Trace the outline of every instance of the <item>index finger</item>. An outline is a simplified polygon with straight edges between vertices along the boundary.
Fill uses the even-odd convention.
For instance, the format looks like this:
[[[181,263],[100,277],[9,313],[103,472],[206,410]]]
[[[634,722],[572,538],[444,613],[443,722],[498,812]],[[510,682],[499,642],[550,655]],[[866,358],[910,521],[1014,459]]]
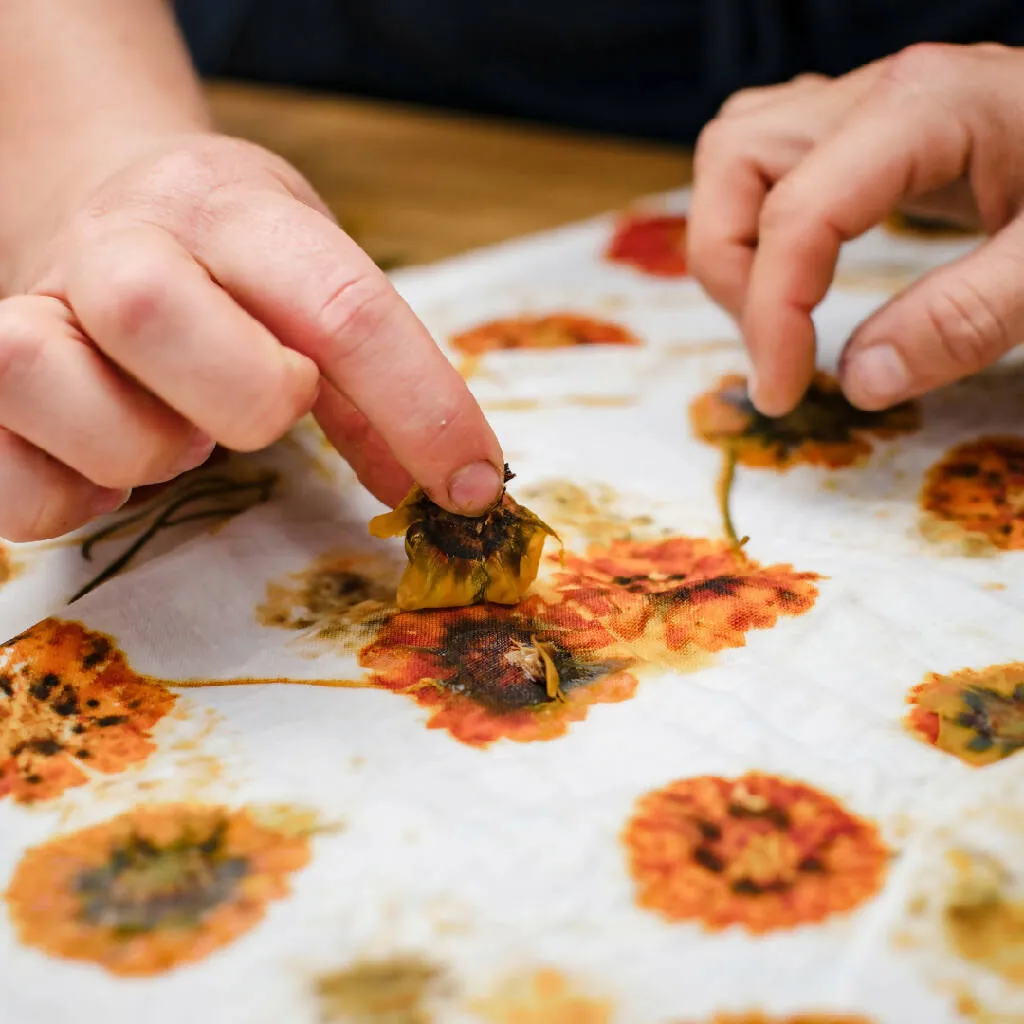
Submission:
[[[232,297],[285,344],[314,360],[327,380],[365,416],[401,464],[435,501],[451,510],[468,514],[482,511],[501,495],[503,458],[500,445],[464,381],[387,278],[344,232],[323,214],[289,197],[261,191],[256,197],[246,193],[220,199],[225,205],[198,241],[198,256]]]
[[[842,244],[872,228],[902,200],[932,191],[962,176],[970,153],[972,136],[952,107],[948,75],[912,81],[898,72],[896,63],[881,76],[863,103],[825,140],[776,185],[765,202],[759,223],[758,245],[751,272],[742,321],[742,331],[756,368],[756,391],[752,397],[761,412],[775,416],[790,412],[801,398],[814,371],[815,332],[811,314],[830,288]]]

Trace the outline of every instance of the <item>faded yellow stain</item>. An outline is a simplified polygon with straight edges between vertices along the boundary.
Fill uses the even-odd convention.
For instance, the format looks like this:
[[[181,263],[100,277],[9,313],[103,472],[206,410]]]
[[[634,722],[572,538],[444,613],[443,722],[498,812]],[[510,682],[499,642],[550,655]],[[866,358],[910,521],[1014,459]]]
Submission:
[[[363,962],[320,977],[315,984],[322,1024],[432,1024],[437,1019],[429,1007],[433,996],[441,994],[442,971],[434,965],[413,957]]]
[[[613,1016],[613,1008],[609,1000],[582,992],[559,972],[552,968],[542,968],[532,973],[510,977],[500,984],[492,994],[471,1004],[471,1009],[490,1024],[610,1024]]]
[[[1008,871],[995,859],[986,855],[958,850],[950,853],[949,858],[957,874],[956,881],[948,896],[944,914],[944,926],[951,945],[962,958],[994,972],[1013,984],[1024,984],[1024,903],[1010,899],[1007,892],[1011,879]]]

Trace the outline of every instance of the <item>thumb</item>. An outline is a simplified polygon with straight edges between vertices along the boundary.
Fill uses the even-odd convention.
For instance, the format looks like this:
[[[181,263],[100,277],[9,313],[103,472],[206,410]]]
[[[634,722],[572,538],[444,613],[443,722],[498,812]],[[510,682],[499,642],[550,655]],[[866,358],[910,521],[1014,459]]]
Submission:
[[[966,256],[932,272],[895,297],[856,330],[843,352],[840,369],[842,387],[850,402],[866,410],[879,410],[975,373],[998,360],[1024,338],[1024,290],[1019,286],[1024,274],[1024,222],[1018,217],[988,242]]]

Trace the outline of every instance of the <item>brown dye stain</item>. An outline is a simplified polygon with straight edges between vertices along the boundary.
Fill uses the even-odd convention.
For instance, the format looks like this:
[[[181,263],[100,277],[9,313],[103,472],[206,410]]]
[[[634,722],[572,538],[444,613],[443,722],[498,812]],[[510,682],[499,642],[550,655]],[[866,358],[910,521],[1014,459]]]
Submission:
[[[617,345],[636,346],[641,344],[640,339],[622,325],[572,313],[555,313],[538,316],[520,316],[491,321],[451,337],[450,343],[454,349],[470,356],[477,356],[493,351],[516,349],[529,349],[544,350],[599,345]]]
[[[489,1024],[611,1024],[614,1012],[611,1001],[582,992],[559,972],[551,968],[544,968],[531,974],[511,977],[500,984],[491,995],[472,1003],[471,1010]]]
[[[996,581],[982,583],[982,589],[995,592],[1001,592],[1006,590],[1007,586],[1005,583]]]
[[[662,278],[678,278],[687,276],[688,268],[686,252],[687,218],[681,214],[631,214],[621,219],[605,252],[605,259],[611,262],[627,265],[647,275]]]
[[[1001,436],[981,438],[956,446],[928,471],[920,498],[924,512],[942,523],[954,527],[959,534],[977,538],[980,543],[990,545],[1000,550],[1024,550],[1024,438]]]
[[[905,719],[906,726],[914,735],[969,764],[986,765],[1008,757],[1024,747],[1024,663],[1017,662],[993,666],[980,670],[966,669],[946,675],[931,673],[908,693],[907,701],[912,706]]]
[[[757,411],[748,397],[746,378],[738,375],[724,376],[715,389],[697,397],[690,407],[691,422],[695,433],[704,442],[733,451],[740,465],[784,471],[796,465],[805,464],[837,469],[860,464],[869,457],[873,449],[870,438],[887,439],[920,429],[920,415],[916,405],[906,403],[882,412],[865,412],[848,403],[835,378],[818,372],[800,404],[794,411],[780,418],[768,418]]]
[[[392,609],[397,571],[393,562],[378,557],[337,552],[330,552],[319,557],[306,569],[283,580],[268,583],[264,602],[256,608],[256,618],[261,625],[301,632],[322,640],[340,641],[349,646],[358,646]]]
[[[9,795],[21,803],[51,799],[68,789],[85,784],[92,773],[113,774],[148,758],[156,750],[150,731],[170,710],[176,701],[164,682],[134,673],[110,637],[88,630],[79,623],[47,619],[0,647],[0,798]]]
[[[909,237],[919,241],[955,241],[979,235],[976,229],[946,219],[903,211],[894,211],[882,224],[883,229],[892,235]]]
[[[625,408],[637,405],[638,399],[635,395],[581,395],[570,396],[565,400],[567,404],[587,408]]]
[[[880,264],[843,270],[835,275],[834,286],[849,291],[876,292],[880,291],[893,293],[904,289],[916,281],[921,275],[920,269],[910,264],[891,263],[893,264]]]
[[[1024,983],[1024,902],[1011,899],[1009,894],[1014,878],[1003,865],[988,855],[962,850],[951,851],[950,860],[957,877],[947,897],[943,915],[945,933],[950,944],[960,957],[998,975],[1015,986]]]
[[[826,1013],[808,1012],[784,1017],[770,1016],[757,1012],[716,1014],[707,1024],[872,1024],[869,1020],[861,1016],[841,1015]]]
[[[545,516],[559,526],[575,532],[591,542],[608,544],[615,540],[631,540],[636,533],[649,531],[654,521],[649,515],[628,516],[619,511],[619,499],[614,490],[606,485],[588,491],[566,481],[558,480],[544,483],[524,490],[524,498],[544,510]]]
[[[543,407],[539,400],[531,398],[508,398],[506,399],[490,399],[482,402],[482,407],[488,412],[520,412],[535,411]]]
[[[889,855],[874,824],[853,815],[832,798],[803,783],[752,773],[739,778],[701,777],[681,780],[641,797],[623,835],[639,905],[673,922],[695,921],[711,932],[738,925],[754,935],[819,922],[833,915],[851,911],[876,894],[883,884]]]
[[[554,739],[565,734],[571,722],[584,720],[593,704],[621,702],[633,696],[638,680],[626,670],[628,661],[601,656],[599,652],[610,645],[612,639],[600,624],[577,613],[573,608],[530,597],[513,609],[488,604],[455,610],[398,614],[385,624],[376,640],[361,651],[359,663],[370,671],[370,686],[409,696],[431,713],[427,728],[444,729],[463,743],[482,747],[504,737],[519,742]]]
[[[261,826],[248,811],[198,805],[141,806],[107,822],[60,837],[29,850],[16,867],[5,897],[19,941],[56,958],[91,962],[119,976],[151,976],[203,959],[258,925],[269,902],[289,895],[289,876],[309,861],[309,846],[306,837],[286,834]]]
[[[441,971],[433,965],[412,957],[361,963],[321,977],[315,983],[322,1024],[431,1024],[436,1019],[428,1007],[431,997],[437,994],[442,977]]]
[[[736,352],[742,350],[742,344],[739,340],[730,338],[716,338],[698,342],[688,341],[674,342],[663,349],[664,355],[673,358],[686,358],[726,352]]]
[[[417,485],[394,511],[372,519],[368,530],[376,538],[404,537],[408,562],[398,587],[396,602],[401,611],[461,607],[484,603],[514,605],[521,600],[535,580],[546,539],[559,536],[537,516],[514,500],[505,489],[497,503],[482,516],[468,517],[452,513],[438,506]],[[503,481],[507,484],[514,476],[506,464]]]
[[[655,541],[613,541],[609,546],[592,545],[585,557],[566,556],[563,568],[554,576],[554,587],[566,602],[601,625],[634,656],[648,657],[651,647],[682,666],[689,657],[745,646],[748,630],[773,628],[781,617],[802,615],[812,608],[818,596],[818,574],[795,571],[791,565],[762,566],[727,541],[673,537]]]

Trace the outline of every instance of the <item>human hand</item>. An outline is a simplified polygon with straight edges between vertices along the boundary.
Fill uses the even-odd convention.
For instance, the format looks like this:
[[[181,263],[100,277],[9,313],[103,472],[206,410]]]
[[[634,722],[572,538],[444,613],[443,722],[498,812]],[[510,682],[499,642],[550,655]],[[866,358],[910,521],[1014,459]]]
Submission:
[[[1024,338],[1024,220],[1021,215],[1024,174],[1024,53],[996,45],[961,47],[921,44],[835,80],[805,75],[788,84],[742,92],[727,102],[701,135],[695,155],[695,182],[689,230],[689,264],[703,286],[739,323],[754,367],[752,398],[761,412],[778,417],[794,409],[814,372],[815,336],[811,313],[830,288],[841,244],[869,230],[898,206],[982,227],[992,237],[974,252],[932,272],[885,304],[854,331],[843,352],[839,378],[850,401],[866,410],[883,408],[981,370]]]
[[[123,503],[134,486],[161,482],[204,463],[216,443],[241,452],[272,444],[309,410],[364,484],[385,503],[399,502],[415,479],[438,503],[455,512],[479,512],[500,494],[503,459],[499,445],[464,383],[378,267],[337,226],[309,184],[289,165],[258,146],[197,132],[160,141],[104,179],[87,197],[73,196],[55,216],[59,226],[26,250],[2,283],[10,297],[0,303],[0,536],[18,541],[56,537]]]

